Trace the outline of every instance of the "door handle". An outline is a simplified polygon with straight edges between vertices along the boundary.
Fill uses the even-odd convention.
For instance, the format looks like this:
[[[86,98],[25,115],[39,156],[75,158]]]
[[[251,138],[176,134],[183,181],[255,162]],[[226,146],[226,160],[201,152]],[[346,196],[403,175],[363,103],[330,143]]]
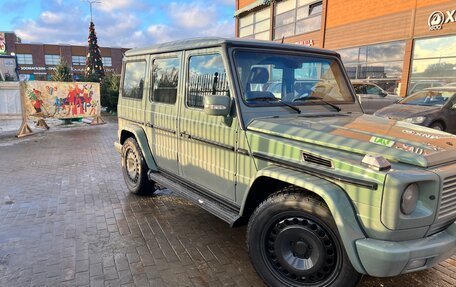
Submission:
[[[180,135],[182,137],[186,138],[190,138],[191,136],[184,131],[185,132],[181,132]]]

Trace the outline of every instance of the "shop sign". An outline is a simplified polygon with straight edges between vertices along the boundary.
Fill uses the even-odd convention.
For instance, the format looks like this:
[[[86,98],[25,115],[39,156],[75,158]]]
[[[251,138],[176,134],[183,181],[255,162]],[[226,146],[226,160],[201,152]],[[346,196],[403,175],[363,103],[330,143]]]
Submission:
[[[429,16],[428,21],[429,30],[432,31],[437,30],[441,30],[443,25],[446,24],[456,22],[456,8],[455,10],[447,11],[444,13],[440,11],[435,11]]]
[[[21,66],[20,65],[19,70],[26,71],[45,71],[46,69],[46,67],[30,66]]]
[[[311,47],[314,46],[314,40],[312,39],[307,39],[309,40],[304,40],[295,42],[295,44],[307,46]]]
[[[56,70],[56,68],[51,66],[51,67],[32,66],[21,66],[17,69],[24,71],[41,71],[52,70]]]

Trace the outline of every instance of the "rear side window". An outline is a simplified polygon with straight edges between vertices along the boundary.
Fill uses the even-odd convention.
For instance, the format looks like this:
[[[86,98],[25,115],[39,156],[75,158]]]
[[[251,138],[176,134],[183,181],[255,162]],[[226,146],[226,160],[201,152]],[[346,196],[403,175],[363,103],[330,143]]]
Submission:
[[[136,62],[127,62],[125,68],[124,78],[123,85],[123,97],[138,99],[142,99],[144,84],[146,68],[146,61],[138,61]]]
[[[186,103],[188,107],[203,109],[204,105],[204,96],[209,95],[224,95],[229,96],[229,88],[226,73],[221,55],[217,54],[210,54],[208,55],[199,55],[190,57],[189,62],[189,75],[187,95]]]
[[[178,81],[179,71],[179,67],[180,63],[178,58],[168,58],[166,59],[158,59],[154,60],[153,66],[152,81],[153,85],[152,98],[151,100],[154,102],[170,104],[174,104],[176,102]]]

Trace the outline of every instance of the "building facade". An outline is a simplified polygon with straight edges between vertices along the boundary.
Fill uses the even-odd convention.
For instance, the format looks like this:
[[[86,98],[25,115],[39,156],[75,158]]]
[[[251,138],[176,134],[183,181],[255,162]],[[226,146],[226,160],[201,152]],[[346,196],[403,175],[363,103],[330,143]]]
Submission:
[[[448,84],[456,84],[456,1],[452,0],[317,0],[256,0],[235,0],[236,33],[237,37],[271,40],[330,49],[339,52],[350,78],[368,81],[376,83],[389,92],[405,96],[423,88]]]
[[[0,46],[4,47],[0,51],[0,77],[3,73],[3,80],[16,80],[17,76],[21,80],[50,80],[55,67],[60,61],[61,57],[70,66],[75,80],[81,79],[84,74],[85,65],[88,46],[46,44],[36,43],[21,43],[21,39],[12,32],[0,32]],[[124,52],[129,49],[124,48],[120,48],[100,47],[100,52],[102,57],[104,70],[107,75],[113,73],[120,74],[122,65],[122,59]],[[11,73],[11,66],[15,66],[13,70],[16,73]]]

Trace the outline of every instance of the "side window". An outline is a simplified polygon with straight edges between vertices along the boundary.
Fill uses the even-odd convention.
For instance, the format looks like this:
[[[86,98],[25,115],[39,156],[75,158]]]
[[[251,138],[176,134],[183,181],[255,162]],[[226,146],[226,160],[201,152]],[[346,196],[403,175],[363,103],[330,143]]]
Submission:
[[[204,96],[209,95],[224,95],[229,96],[229,88],[226,73],[221,55],[217,54],[205,55],[191,56],[189,60],[189,76],[187,88],[187,94],[186,103],[188,107],[198,108],[202,109],[204,106]]]
[[[146,61],[138,61],[136,62],[127,62],[125,68],[124,78],[123,85],[123,97],[138,99],[141,99],[143,94],[144,83],[146,67]]]
[[[367,94],[365,85],[354,85],[354,89],[357,95],[358,94]]]
[[[365,86],[367,87],[367,92],[368,94],[379,95],[381,94],[381,90],[378,87],[370,85]]]
[[[152,89],[151,100],[154,102],[170,104],[174,104],[176,102],[178,81],[179,71],[179,58],[168,58],[166,59],[158,59],[154,60],[153,65],[152,81],[153,85]]]

